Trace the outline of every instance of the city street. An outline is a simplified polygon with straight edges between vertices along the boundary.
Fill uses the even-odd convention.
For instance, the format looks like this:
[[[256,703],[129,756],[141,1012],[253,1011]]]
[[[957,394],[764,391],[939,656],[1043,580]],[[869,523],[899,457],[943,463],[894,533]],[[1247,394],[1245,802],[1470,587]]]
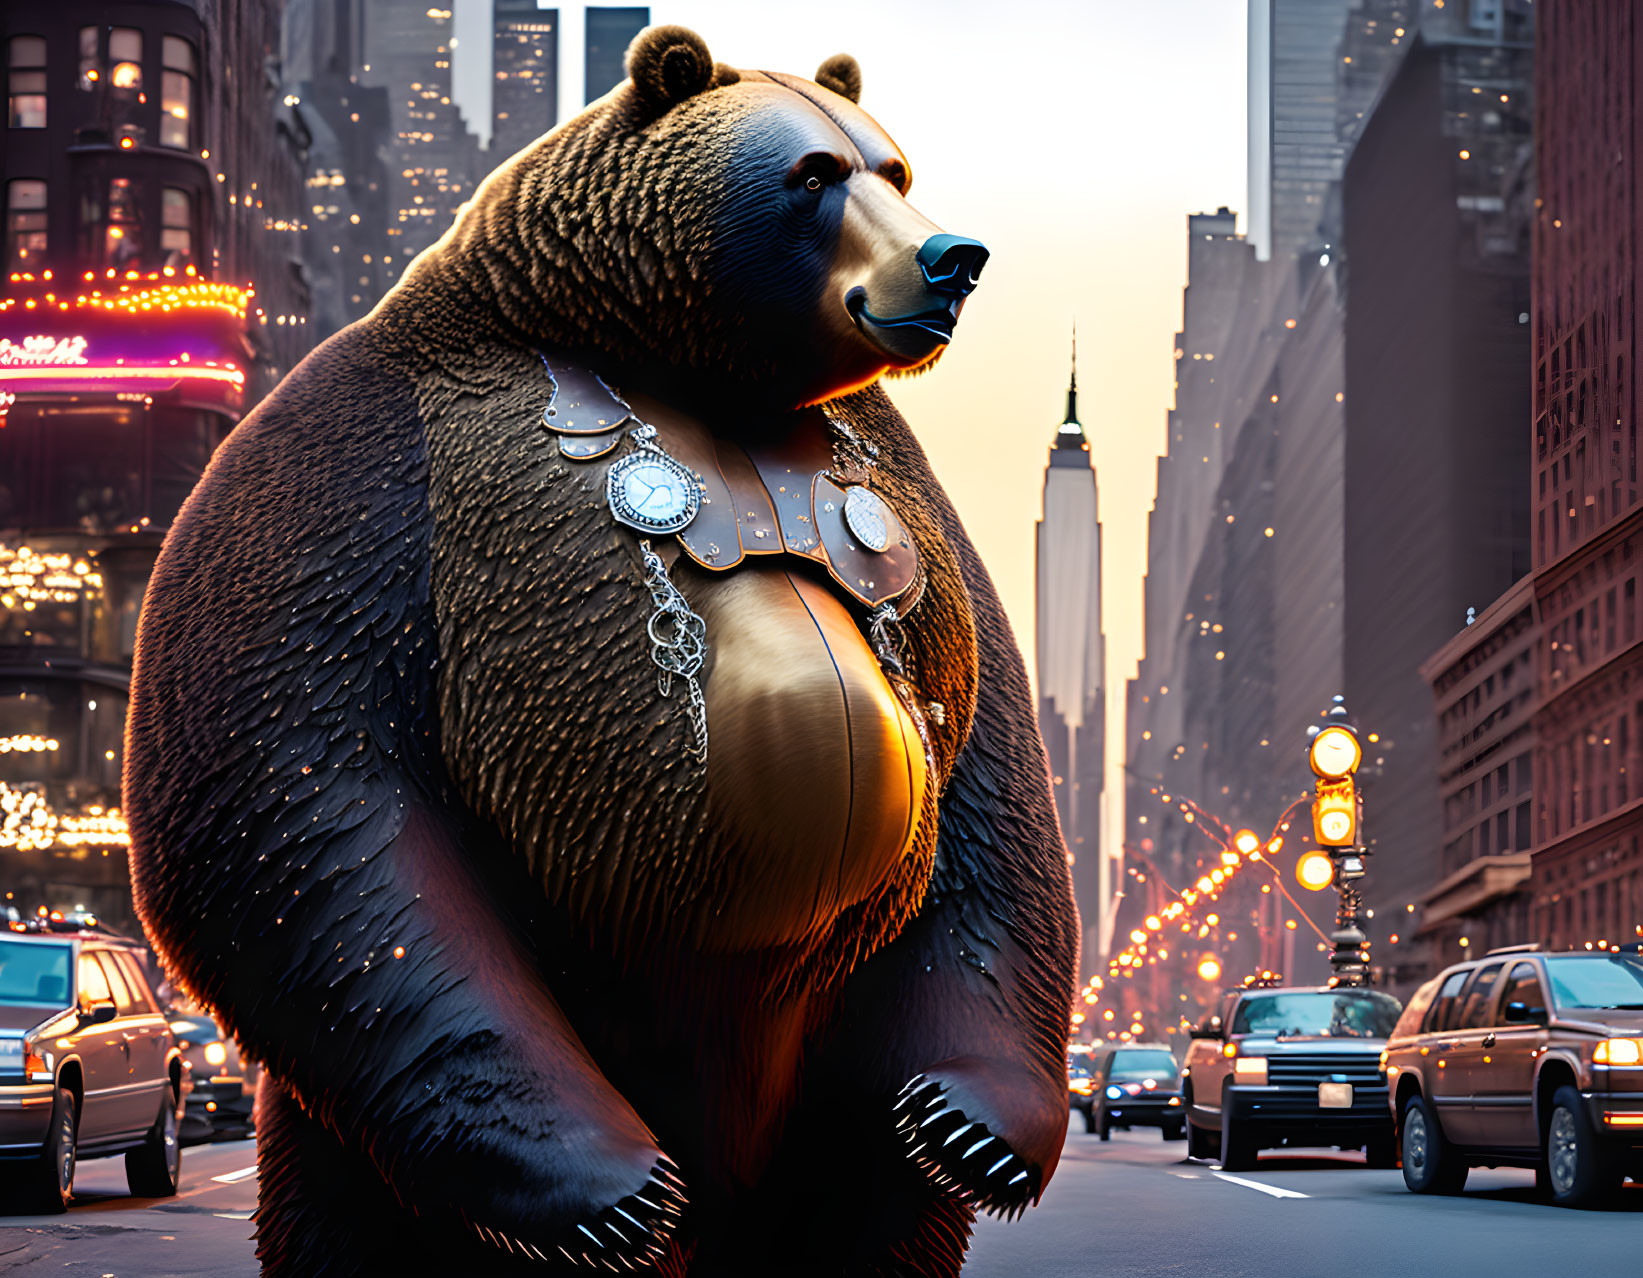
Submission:
[[[1531,1172],[1474,1170],[1461,1199],[1418,1198],[1405,1190],[1399,1171],[1369,1171],[1359,1159],[1327,1151],[1301,1155],[1267,1153],[1256,1171],[1229,1181],[1213,1165],[1186,1161],[1184,1142],[1164,1143],[1155,1131],[1115,1132],[1109,1144],[1078,1131],[1069,1134],[1062,1162],[1042,1205],[1014,1225],[985,1220],[979,1224],[964,1278],[1156,1278],[1163,1275],[1226,1278],[1333,1278],[1343,1273],[1378,1278],[1447,1278],[1486,1274],[1493,1278],[1568,1278],[1576,1273],[1635,1273],[1643,1207],[1643,1189],[1629,1185],[1615,1211],[1574,1213],[1535,1201]]]
[[[1221,1175],[1215,1165],[1186,1161],[1184,1142],[1165,1143],[1147,1130],[1116,1133],[1107,1145],[1081,1132],[1070,1133],[1060,1169],[1043,1204],[1017,1224],[980,1221],[964,1278],[1144,1278],[1215,1273],[1216,1278],[1325,1278],[1342,1272],[1422,1278],[1488,1273],[1492,1278],[1568,1278],[1576,1255],[1583,1272],[1632,1273],[1643,1214],[1643,1188],[1629,1186],[1614,1209],[1597,1212],[1562,1211],[1536,1201],[1529,1172],[1475,1170],[1461,1199],[1418,1198],[1405,1191],[1399,1172],[1367,1171],[1359,1159],[1327,1152],[1265,1155],[1257,1171],[1234,1179]],[[86,1162],[77,1174],[78,1203],[65,1217],[9,1217],[0,1228],[0,1273],[77,1272],[111,1278],[256,1278],[249,1217],[255,1202],[254,1145],[247,1141],[185,1150],[183,1192],[176,1200],[134,1200],[125,1195],[121,1159]]]

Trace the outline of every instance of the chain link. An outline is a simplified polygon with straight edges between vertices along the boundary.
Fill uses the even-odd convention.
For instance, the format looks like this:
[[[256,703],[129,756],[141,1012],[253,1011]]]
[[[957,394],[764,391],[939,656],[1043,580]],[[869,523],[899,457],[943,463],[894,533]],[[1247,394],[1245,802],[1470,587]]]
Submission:
[[[639,542],[646,574],[644,583],[650,591],[654,610],[647,623],[652,659],[658,670],[658,689],[661,696],[670,698],[675,677],[684,680],[687,686],[689,714],[694,741],[686,750],[702,764],[707,761],[708,733],[705,700],[697,677],[706,659],[706,626],[668,576],[666,565],[647,539]]]

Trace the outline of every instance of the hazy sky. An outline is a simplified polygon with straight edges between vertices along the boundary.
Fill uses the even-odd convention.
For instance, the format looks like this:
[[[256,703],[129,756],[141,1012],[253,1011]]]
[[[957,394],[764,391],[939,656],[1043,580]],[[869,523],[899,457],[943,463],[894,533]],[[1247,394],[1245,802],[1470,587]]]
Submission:
[[[990,566],[1031,667],[1034,539],[1046,451],[1063,410],[1070,326],[1079,328],[1080,408],[1099,474],[1105,549],[1104,599],[1109,688],[1109,800],[1120,776],[1122,689],[1140,654],[1146,523],[1173,385],[1173,336],[1180,323],[1187,213],[1245,204],[1245,0],[955,0],[832,0],[814,5],[755,0],[687,0],[651,5],[653,21],[693,26],[722,62],[810,75],[834,51],[853,53],[864,68],[862,104],[900,144],[915,171],[911,201],[942,228],[984,240],[993,255],[948,353],[932,374],[890,386]],[[488,0],[456,0],[458,96],[476,123],[488,114]]]

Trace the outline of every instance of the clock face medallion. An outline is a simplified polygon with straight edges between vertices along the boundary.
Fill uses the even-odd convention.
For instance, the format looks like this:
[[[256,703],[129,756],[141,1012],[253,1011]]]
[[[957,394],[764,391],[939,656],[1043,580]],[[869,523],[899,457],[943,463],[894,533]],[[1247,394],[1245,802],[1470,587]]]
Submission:
[[[618,521],[638,531],[653,534],[675,533],[689,525],[697,513],[700,503],[700,485],[685,467],[670,457],[647,450],[630,454],[613,464],[607,474],[607,498],[613,514]]]
[[[855,486],[848,489],[845,496],[844,517],[848,529],[865,548],[874,552],[882,552],[888,547],[890,539],[890,516],[887,506],[879,496],[867,488]]]

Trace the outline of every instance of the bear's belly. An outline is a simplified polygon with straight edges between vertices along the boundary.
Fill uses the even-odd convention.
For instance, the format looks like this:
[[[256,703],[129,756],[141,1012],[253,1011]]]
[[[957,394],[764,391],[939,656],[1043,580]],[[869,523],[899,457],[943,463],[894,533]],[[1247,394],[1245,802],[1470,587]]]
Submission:
[[[839,912],[874,895],[912,845],[923,807],[927,765],[921,739],[848,609],[829,589],[804,575],[773,566],[747,565],[725,576],[695,575],[686,589],[705,623],[714,661],[704,689],[709,729],[708,787],[711,829],[720,845],[713,850],[709,913],[701,922],[697,942],[711,949],[735,950],[798,941],[826,928]]]

